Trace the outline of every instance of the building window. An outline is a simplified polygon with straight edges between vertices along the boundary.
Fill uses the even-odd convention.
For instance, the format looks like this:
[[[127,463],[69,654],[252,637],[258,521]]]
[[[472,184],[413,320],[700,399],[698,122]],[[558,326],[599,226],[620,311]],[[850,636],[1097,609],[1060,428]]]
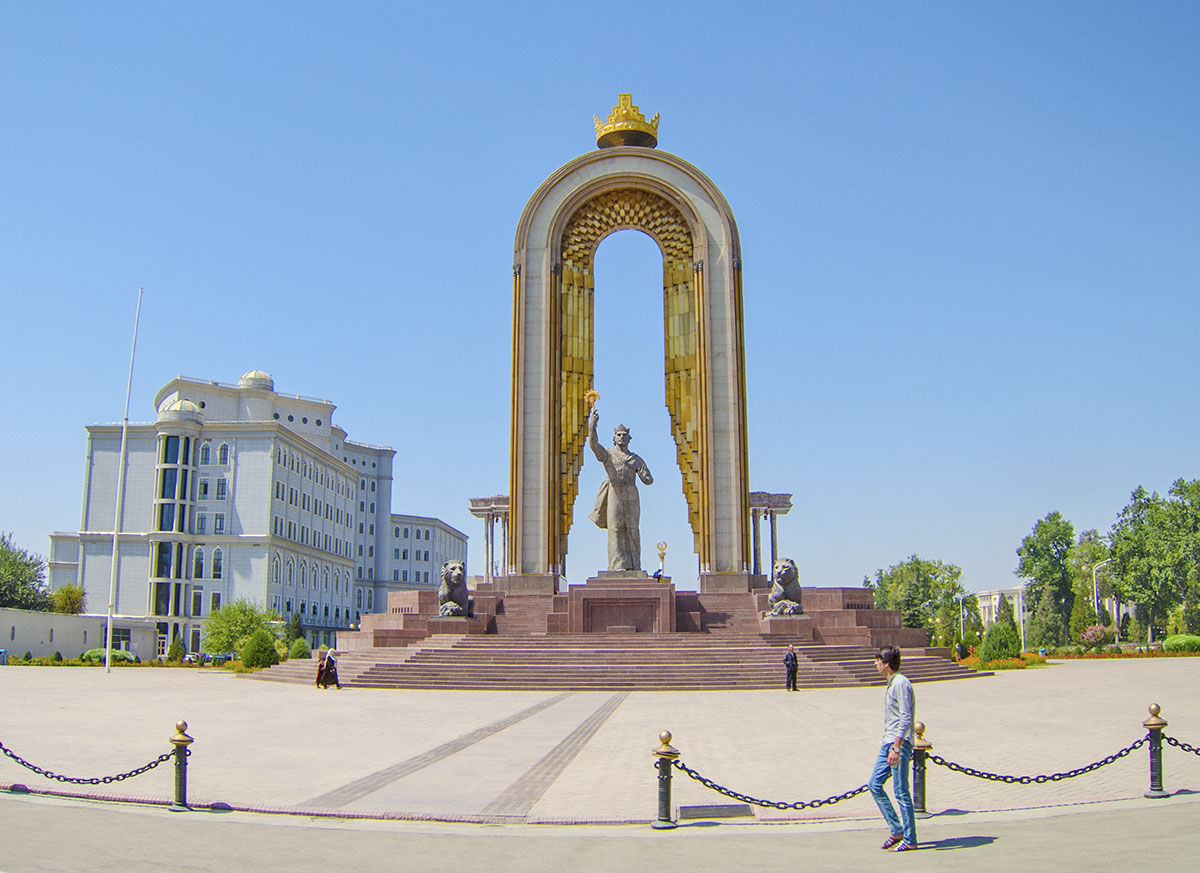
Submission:
[[[323,608],[323,617],[327,619],[329,616],[329,607],[330,606],[326,605]]]
[[[210,612],[220,610],[221,602],[221,594],[218,592],[213,592],[210,599],[211,605]]]
[[[404,569],[402,572],[402,581],[407,582],[410,580],[408,579],[409,571]]]
[[[272,581],[277,584],[281,582],[281,563],[278,554],[276,554],[273,559],[272,564]]]
[[[400,535],[400,531],[399,527],[395,527],[394,530],[394,537],[398,539]]]
[[[394,554],[394,559],[398,560],[400,559],[401,551],[401,550],[397,548],[393,550]]]
[[[220,500],[226,500],[227,484],[226,479],[218,479],[216,482],[216,486],[215,499]]]
[[[330,589],[329,582],[329,573],[327,568],[323,575],[323,590],[328,593]]]
[[[360,522],[358,526],[358,532],[360,535],[364,533],[364,527],[363,523]]]
[[[206,533],[207,523],[207,513],[197,513],[195,516],[195,522],[196,534],[200,534],[202,535]]]
[[[399,581],[399,570],[395,569],[393,571],[393,581]]]
[[[204,553],[203,549],[196,549],[194,555],[193,578],[203,578],[204,574]]]
[[[199,465],[208,465],[211,461],[211,453],[210,446],[207,442],[201,445],[199,455]]]
[[[367,575],[368,579],[373,579],[373,567],[368,567],[367,570]]]
[[[299,568],[299,582],[301,589],[307,589],[307,570],[305,562],[301,561]]]
[[[376,510],[376,506],[374,502],[373,501],[370,505],[370,513],[374,514]]]
[[[408,560],[409,550],[407,549],[402,550],[400,556],[402,560]]]
[[[208,499],[209,493],[209,480],[205,479],[201,479],[198,483],[198,490],[197,499],[202,500]]]
[[[363,601],[363,590],[360,588],[356,588],[356,608],[361,610]]]
[[[214,534],[219,535],[223,535],[225,532],[225,513],[214,513]]]
[[[307,613],[307,605],[306,601],[300,601],[300,607],[299,611],[302,615]]]
[[[222,553],[221,549],[214,549],[212,557],[212,578],[217,579],[222,578]]]
[[[403,537],[408,538],[410,534],[410,531],[408,527],[405,527],[404,530]]]
[[[294,583],[294,565],[290,557],[287,564],[287,571],[286,584],[291,587]]]
[[[359,505],[360,511],[361,512],[365,512],[365,501],[360,501]]]
[[[191,615],[194,617],[199,617],[202,612],[203,593],[200,591],[194,591],[192,598],[192,608]]]
[[[373,589],[367,589],[367,608],[369,612],[373,608]]]
[[[373,493],[376,489],[376,482],[372,481],[370,487],[370,489]]]
[[[357,578],[361,580],[363,577],[363,570],[362,566],[358,566],[357,569]]]
[[[229,445],[226,443],[222,443],[218,450],[218,464],[225,465],[229,464]]]
[[[374,549],[373,544],[372,546],[368,546],[368,557],[374,557]]]

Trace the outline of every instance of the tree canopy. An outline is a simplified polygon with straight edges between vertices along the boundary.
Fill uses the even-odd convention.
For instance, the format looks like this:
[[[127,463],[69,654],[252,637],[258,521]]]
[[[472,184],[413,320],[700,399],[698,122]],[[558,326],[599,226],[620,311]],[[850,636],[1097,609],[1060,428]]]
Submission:
[[[898,565],[876,571],[874,578],[864,577],[863,585],[874,592],[876,608],[900,611],[903,627],[920,627],[926,629],[932,643],[938,645],[953,645],[960,637],[960,626],[965,630],[966,644],[973,645],[979,642],[982,627],[976,597],[966,591],[960,581],[962,573],[961,568],[954,564],[912,556]],[[963,597],[960,605],[958,595]]]
[[[1121,511],[1110,532],[1114,593],[1121,601],[1136,604],[1147,633],[1147,641],[1153,641],[1156,627],[1163,629],[1167,614],[1177,606],[1196,605],[1200,598],[1200,480],[1186,481],[1178,478],[1172,485],[1165,498],[1140,486],[1132,492],[1130,501]]]
[[[1026,642],[1030,647],[1060,645],[1066,641],[1068,621],[1074,602],[1073,579],[1069,558],[1075,539],[1073,525],[1058,512],[1054,511],[1035,524],[1030,534],[1025,537],[1017,551],[1019,559],[1017,575],[1028,580],[1025,586],[1026,609],[1033,613],[1026,626]]]
[[[51,608],[51,599],[46,590],[45,575],[46,566],[43,558],[15,545],[10,534],[0,532],[0,607],[47,611]]]
[[[273,613],[259,607],[255,602],[244,598],[239,598],[223,605],[212,611],[204,627],[201,643],[201,651],[213,654],[240,652],[247,641],[256,630],[264,630],[273,637],[277,636],[275,628],[270,623],[277,618]]]

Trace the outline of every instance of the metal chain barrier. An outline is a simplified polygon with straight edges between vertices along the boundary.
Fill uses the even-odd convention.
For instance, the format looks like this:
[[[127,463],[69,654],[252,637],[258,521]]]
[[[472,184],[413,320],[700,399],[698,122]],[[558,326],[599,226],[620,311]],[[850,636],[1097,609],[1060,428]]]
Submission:
[[[1012,784],[1024,784],[1054,782],[1079,776],[1091,772],[1127,756],[1151,740],[1148,734],[1127,747],[1089,765],[1064,772],[1031,776],[1017,776],[992,773],[965,766],[945,759],[935,754],[929,753],[928,760],[959,773],[991,781],[996,781]]]
[[[1163,734],[1162,739],[1168,744],[1179,748],[1183,751],[1200,756],[1200,748],[1194,747],[1187,743],[1170,736]]]
[[[142,766],[131,771],[113,776],[86,778],[76,778],[64,776],[39,767],[25,760],[10,750],[0,741],[0,752],[25,768],[43,777],[65,783],[84,785],[108,784],[125,780],[145,773],[174,758],[174,752],[164,753],[157,758]],[[184,749],[185,753],[190,755],[190,749]]]
[[[818,808],[852,798],[867,791],[869,786],[865,784],[853,790],[826,798],[803,802],[794,802],[770,801],[752,797],[729,789],[701,775],[678,760],[673,760],[672,765],[706,787],[733,799],[753,805],[778,809],[792,809],[797,810]]]

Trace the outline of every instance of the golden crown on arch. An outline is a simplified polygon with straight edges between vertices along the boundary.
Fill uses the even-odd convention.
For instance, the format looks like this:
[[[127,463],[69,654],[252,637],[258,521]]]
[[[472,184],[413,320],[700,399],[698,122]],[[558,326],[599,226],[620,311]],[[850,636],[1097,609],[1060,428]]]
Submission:
[[[617,104],[604,122],[594,115],[594,121],[597,137],[597,147],[602,148],[627,145],[654,148],[657,144],[657,133],[660,116],[657,112],[648,122],[637,106],[633,104],[631,93],[621,93]]]

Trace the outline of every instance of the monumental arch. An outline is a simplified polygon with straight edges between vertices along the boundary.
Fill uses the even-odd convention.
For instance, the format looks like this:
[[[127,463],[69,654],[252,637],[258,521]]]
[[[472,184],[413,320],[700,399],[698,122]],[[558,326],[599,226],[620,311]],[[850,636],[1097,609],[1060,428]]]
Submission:
[[[656,150],[658,116],[648,123],[624,93],[606,123],[596,122],[599,149],[568,162],[548,177],[529,199],[517,227],[513,268],[514,318],[508,591],[555,591],[562,576],[587,435],[588,391],[593,389],[593,257],[599,243],[616,230],[637,229],[654,239],[663,255],[664,389],[700,575],[701,591],[747,591],[751,581],[740,241],[732,212],[720,190],[704,173],[679,157]],[[659,302],[647,300],[650,313]]]

